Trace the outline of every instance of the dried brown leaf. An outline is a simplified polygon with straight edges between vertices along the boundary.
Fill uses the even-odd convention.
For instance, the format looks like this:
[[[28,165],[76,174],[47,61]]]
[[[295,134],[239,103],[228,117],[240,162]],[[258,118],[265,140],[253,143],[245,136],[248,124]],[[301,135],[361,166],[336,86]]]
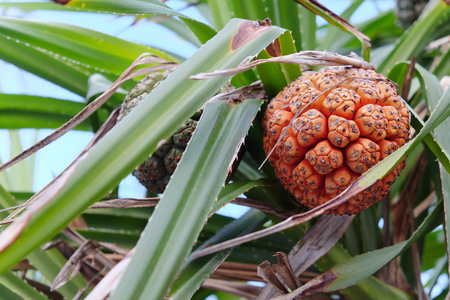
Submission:
[[[22,204],[20,205],[15,206],[4,208],[5,209],[0,209],[0,213],[3,212],[4,212],[17,209],[22,208],[28,206],[24,204]]]
[[[232,282],[223,280],[211,279],[207,279],[202,286],[206,288],[221,291],[242,297],[253,299],[260,293],[261,287],[250,285],[246,283]]]
[[[81,235],[81,234],[76,231],[75,231],[70,228],[65,228],[62,232],[63,235],[78,244],[80,247],[88,243],[88,240]],[[103,252],[99,251],[96,251],[92,253],[94,253],[96,260],[104,266],[110,269],[114,267],[115,263],[106,257],[106,256]],[[110,250],[113,250],[108,248],[108,246],[113,244],[105,243],[98,243],[99,246],[105,247]],[[125,249],[121,251],[117,253],[124,253]],[[115,248],[120,248],[117,246],[115,246]]]
[[[281,49],[278,37],[275,41],[270,44],[266,48],[267,53],[272,57],[276,57],[281,55]]]
[[[437,40],[430,42],[425,48],[425,50],[430,51],[437,49],[443,46],[443,45],[450,44],[450,35],[443,37]]]
[[[280,294],[286,294],[288,291],[281,281],[280,280],[276,275],[269,261],[265,261],[259,265],[257,271],[258,275],[272,287],[274,291],[276,291]]]
[[[135,199],[129,198],[122,198],[107,200],[95,203],[89,208],[93,209],[112,208],[112,209],[127,208],[150,207],[156,206],[160,199],[159,197],[154,197],[152,198]],[[293,211],[283,211],[254,199],[238,197],[230,202],[239,205],[257,209],[264,212],[269,213],[275,214],[283,219],[286,219],[296,213]]]
[[[295,275],[289,260],[288,255],[282,252],[277,252],[277,257],[278,263],[272,266],[272,267],[277,274],[282,278],[286,285],[290,290],[294,290],[300,286],[300,282],[299,281]]]
[[[75,248],[71,245],[64,239],[59,239],[59,240],[46,243],[41,249],[41,251],[46,251],[55,248],[67,259],[68,259],[72,256],[75,251]]]
[[[261,278],[257,274],[257,265],[251,264],[231,262],[225,262],[221,263],[217,269],[211,274],[210,278],[221,279],[225,279],[235,281],[261,281]]]
[[[404,78],[402,87],[401,96],[403,99],[407,99],[408,97],[412,81],[414,76],[416,59],[417,58],[413,57],[408,68],[405,78]]]
[[[104,255],[110,260],[115,262],[116,263],[120,262],[124,257],[126,255],[120,254],[112,254],[108,253]],[[94,260],[95,258],[95,256],[91,254],[89,255],[87,255],[86,258],[88,260]],[[99,243],[100,245],[102,244],[100,243]]]
[[[84,300],[97,300],[106,299],[110,294],[115,289],[118,284],[128,265],[135,250],[134,248],[117,264],[116,264],[114,268],[110,270],[110,271],[95,287],[88,295]]]
[[[229,92],[220,93],[214,96],[204,104],[215,102],[226,100],[232,100],[236,102],[240,102],[246,99],[263,99],[266,97],[264,89],[262,85],[261,81],[256,81],[249,86],[245,86],[238,88],[232,88]]]
[[[351,65],[360,68],[375,70],[373,66],[355,54],[353,53],[348,56],[343,56],[335,53],[323,51],[302,51],[297,53],[265,59],[258,59],[251,62],[240,64],[238,67],[226,70],[219,70],[209,73],[202,73],[195,75],[189,77],[192,79],[197,79],[197,80],[221,76],[230,76],[238,74],[251,69],[261,64],[270,62],[275,63],[284,63],[304,65],[323,66],[342,66]]]
[[[64,266],[55,278],[51,287],[52,291],[57,289],[62,286],[74,277],[78,272],[81,267],[82,261],[86,255],[90,254],[96,251],[98,244],[93,241],[88,241],[77,249]]]
[[[298,3],[302,5],[312,12],[319,15],[319,11],[321,11],[327,15],[332,19],[327,21],[333,20],[342,26],[350,33],[351,33],[364,43],[363,46],[367,49],[371,48],[370,38],[361,32],[356,28],[344,19],[337,15],[326,7],[318,2],[314,0],[294,0]]]
[[[267,19],[263,21],[254,21],[244,20],[240,26],[239,26],[237,34],[233,38],[231,46],[231,49],[234,51],[254,39],[262,33],[266,31],[271,27],[270,23]]]
[[[31,265],[28,260],[24,259],[11,268],[11,270],[23,270],[34,269],[34,266]]]
[[[125,198],[115,199],[98,202],[94,204],[89,208],[93,209],[111,208],[118,209],[128,208],[147,207],[152,207],[156,206],[160,199],[159,197],[153,197],[155,198],[133,199]]]
[[[99,273],[103,266],[95,262],[95,255],[87,254],[85,258],[81,261],[80,265],[79,272],[86,280],[88,282],[93,285],[97,284],[103,275]],[[76,251],[74,247],[68,243],[65,239],[59,239],[58,241],[52,242],[45,244],[41,251],[45,251],[51,248],[55,248],[69,261]]]
[[[299,288],[288,294],[272,298],[272,300],[291,300],[297,298],[295,297],[313,295],[322,292],[337,279],[339,275],[331,272],[326,272],[315,278]]]
[[[316,261],[330,250],[342,236],[356,215],[348,216],[323,215],[313,226],[298,243],[297,243],[289,254],[289,260],[294,269],[296,276],[300,275]]]
[[[341,216],[327,215],[321,217],[319,220],[294,247],[290,252],[287,258],[289,261],[296,279],[308,268],[332,248],[341,237],[353,220],[354,216]],[[270,286],[266,286],[258,299],[268,299],[274,296],[274,291]],[[297,287],[301,285],[298,284]]]

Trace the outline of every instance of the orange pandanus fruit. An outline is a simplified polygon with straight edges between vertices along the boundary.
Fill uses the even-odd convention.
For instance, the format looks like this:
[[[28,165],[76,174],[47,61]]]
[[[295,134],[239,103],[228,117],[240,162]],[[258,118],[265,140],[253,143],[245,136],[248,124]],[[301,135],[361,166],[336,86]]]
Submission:
[[[410,116],[408,110],[398,94],[395,84],[374,71],[349,67],[329,67],[316,72],[307,72],[284,88],[268,105],[263,119],[264,135],[264,149],[280,181],[299,203],[312,208],[328,201],[341,193],[348,187],[363,173],[403,145],[409,139],[410,129]],[[326,212],[339,215],[358,213],[381,200],[390,190],[391,186],[404,166],[403,161],[382,180],[361,193],[354,196],[346,202]]]

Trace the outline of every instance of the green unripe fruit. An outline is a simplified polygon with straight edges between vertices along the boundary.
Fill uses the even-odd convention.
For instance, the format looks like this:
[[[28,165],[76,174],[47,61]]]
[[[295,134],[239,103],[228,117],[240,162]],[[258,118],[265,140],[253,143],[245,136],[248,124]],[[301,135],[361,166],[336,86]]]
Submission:
[[[184,123],[169,139],[160,141],[155,152],[140,165],[132,174],[139,180],[139,182],[143,185],[151,192],[156,193],[162,193],[169,181],[171,176],[175,170],[188,143],[197,125],[201,112],[195,114],[195,116]],[[120,121],[133,109],[140,104],[151,91],[158,86],[159,83],[167,78],[171,74],[168,72],[163,73],[153,73],[148,75],[137,84],[129,93],[125,98],[120,110],[118,121]]]

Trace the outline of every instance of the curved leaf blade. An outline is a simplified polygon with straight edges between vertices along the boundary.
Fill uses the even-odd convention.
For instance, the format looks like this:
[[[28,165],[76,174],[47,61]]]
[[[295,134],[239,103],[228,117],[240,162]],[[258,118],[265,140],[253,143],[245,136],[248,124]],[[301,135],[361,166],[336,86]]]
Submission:
[[[273,184],[273,181],[266,179],[261,179],[257,180],[241,182],[235,182],[227,185],[223,187],[218,198],[218,201],[215,202],[212,209],[212,213],[217,211],[225,205],[254,187],[268,185]]]
[[[192,297],[194,293],[200,286],[228,255],[234,249],[228,249],[228,250],[217,253],[216,254],[188,261],[181,271],[180,275],[171,287],[170,298],[176,300],[181,300]],[[226,226],[215,235],[204,243],[201,247],[205,247],[210,244],[214,244],[218,242],[224,241],[234,237],[249,233],[253,230],[265,220],[265,216],[262,212],[255,210],[251,210],[239,219],[237,219]]]
[[[0,128],[12,129],[29,128],[56,128],[62,125],[84,108],[85,105],[82,103],[47,97],[43,97],[26,95],[0,94]],[[90,130],[89,124],[85,122],[75,128],[79,130]]]
[[[348,260],[333,267],[328,272],[338,275],[337,279],[325,289],[328,291],[338,290],[349,286],[362,279],[372,274],[388,262],[397,256],[421,236],[434,228],[430,228],[434,221],[442,212],[442,201],[424,221],[414,233],[407,241],[388,247],[369,252]]]
[[[294,0],[312,12],[322,17],[329,23],[340,29],[353,35],[361,42],[362,50],[362,57],[367,61],[369,61],[371,44],[370,43],[370,39],[365,35],[359,31],[352,25],[342,18],[337,15],[321,4],[313,0]]]
[[[79,10],[84,10],[97,13],[131,14],[135,15],[150,14],[170,15],[180,17],[187,17],[183,14],[175,11],[160,1],[156,0],[116,0],[112,1],[106,0],[91,0],[87,1],[83,0],[52,0],[53,2],[61,4],[71,8],[75,8]]]
[[[430,2],[430,4],[435,2],[435,6],[430,9],[427,14],[421,16],[413,26],[401,36],[393,50],[389,52],[389,54],[386,58],[380,65],[377,71],[384,74],[388,74],[391,70],[398,62],[410,59],[425,47],[425,45],[429,42],[435,27],[446,16],[444,15],[450,13],[450,6],[443,1]]]
[[[22,279],[17,276],[11,271],[8,271],[0,275],[0,284],[15,292],[19,296],[23,299],[28,300],[44,300],[48,298],[46,297],[36,290]]]
[[[285,30],[272,26],[262,27],[250,21],[236,19],[229,22],[226,27],[178,68],[150,94],[146,98],[141,104],[109,132],[82,157],[75,166],[65,173],[53,183],[53,192],[49,194],[42,193],[33,206],[34,212],[28,209],[12,224],[0,234],[0,249],[0,272],[4,271],[42,243],[56,234],[78,215],[109,192],[153,151],[160,140],[173,134],[181,124],[195,113],[229,78],[217,78],[201,81],[188,80],[189,75],[212,71],[218,68],[224,69],[236,66],[249,55],[256,55]],[[49,227],[50,222],[53,226]]]
[[[187,256],[210,213],[213,204],[217,199],[222,186],[225,181],[228,167],[233,160],[234,154],[245,136],[251,123],[261,104],[261,100],[246,100],[238,105],[230,105],[225,102],[211,103],[207,105],[191,140],[162,197],[142,234],[130,263],[115,291],[110,299],[161,299],[179,269],[182,262]]]
[[[443,93],[442,89],[438,80],[435,75],[430,72],[420,65],[416,64],[415,69],[416,69],[415,74],[419,80],[421,89],[427,104],[429,111],[433,111],[437,104]],[[448,171],[450,169],[450,163],[449,159],[450,155],[450,145],[448,145],[445,134],[450,128],[448,118],[444,123],[435,129],[436,134],[431,133],[422,139]],[[390,72],[389,77],[396,82],[401,82],[409,65],[408,63],[399,63]],[[412,108],[409,108],[411,114],[414,118],[412,123],[416,131],[420,131],[425,124],[415,112]],[[441,138],[438,138],[438,133],[440,131]],[[447,129],[442,129],[446,126]]]
[[[174,61],[174,58],[162,51],[149,47],[130,42],[95,31],[66,24],[0,17],[0,58],[34,74],[52,82],[81,96],[85,96],[87,91],[87,83],[90,75],[97,73],[115,77],[123,72],[132,62],[134,58],[145,52],[149,52],[169,61]]]
[[[172,16],[179,17],[197,38],[203,44],[216,34],[216,31],[209,26],[172,9],[159,0],[116,0],[112,1],[104,0],[97,1],[73,0],[68,1],[62,0],[51,0],[57,3],[63,4],[67,7],[89,12],[96,12],[129,15],[139,15],[139,16],[147,14],[154,15]]]

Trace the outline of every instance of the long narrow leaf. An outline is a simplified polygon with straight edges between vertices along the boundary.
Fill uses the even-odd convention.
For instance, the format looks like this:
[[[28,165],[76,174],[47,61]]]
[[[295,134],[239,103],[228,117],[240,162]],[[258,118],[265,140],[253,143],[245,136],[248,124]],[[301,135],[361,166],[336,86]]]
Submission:
[[[450,48],[448,48],[442,55],[439,60],[439,62],[435,69],[434,68],[433,73],[435,73],[438,78],[442,78],[444,76],[448,76],[450,73]]]
[[[133,15],[154,14],[166,16],[174,16],[179,17],[197,38],[203,44],[215,35],[216,31],[206,24],[200,22],[172,9],[159,0],[116,0],[112,1],[104,0],[96,1],[72,0],[68,1],[64,0],[52,0],[55,2],[63,4],[67,7],[74,8],[78,10],[97,13],[100,12],[105,13],[122,14],[126,15],[131,14]]]
[[[190,29],[185,26],[181,21],[175,18],[165,17],[156,17],[154,18],[149,18],[148,22],[157,22],[158,24],[163,26],[177,34],[177,36],[189,42],[198,47],[202,45]]]
[[[221,191],[217,201],[214,203],[212,211],[214,212],[218,210],[228,203],[233,200],[237,197],[243,194],[254,187],[258,186],[267,185],[274,183],[270,180],[265,179],[256,180],[247,182],[238,182],[232,183],[224,187]]]
[[[284,63],[280,64],[273,64],[270,63],[257,66],[258,72],[266,93],[269,98],[273,97],[293,80],[300,76],[301,76],[301,70],[299,64],[288,64]],[[296,50],[293,38],[290,32],[286,32],[280,36],[274,46],[274,50],[280,53],[271,53],[266,50],[261,52],[258,58],[261,59],[269,59],[275,55],[282,56],[296,53]]]
[[[53,0],[53,2],[59,3],[71,8],[75,8],[98,13],[132,14],[152,14],[171,15],[181,17],[186,17],[182,13],[176,12],[162,2],[157,0],[116,0],[112,1],[106,0],[92,0],[88,1],[82,0]]]
[[[345,43],[346,39],[349,35],[344,31],[341,30],[337,27],[329,25],[327,35],[322,39],[322,43],[320,45],[321,49],[325,49],[329,51],[336,52],[340,50]],[[341,15],[342,18],[348,20],[358,7],[362,4],[364,0],[355,0]]]
[[[56,128],[62,125],[84,108],[85,105],[82,103],[58,99],[54,98],[24,95],[0,94],[0,128],[12,129],[27,128]],[[90,125],[86,122],[78,126],[76,129],[81,130],[90,130]]]
[[[290,32],[295,43],[295,47],[297,51],[305,50],[307,49],[312,50],[316,48],[303,48],[301,44],[309,43],[308,38],[309,40],[308,32],[315,29],[315,25],[313,28],[306,28],[302,26],[303,22],[302,17],[299,16],[300,11],[303,7],[300,6],[293,1],[274,1],[277,8],[277,18],[279,21],[275,24],[284,28],[288,28]],[[289,54],[293,52],[283,52],[286,54]]]
[[[217,78],[201,81],[189,80],[188,76],[202,72],[209,72],[218,68],[228,68],[236,66],[246,57],[259,52],[284,31],[280,28],[271,26],[262,27],[257,23],[236,19],[229,22],[223,30],[177,69],[150,94],[146,98],[143,102],[90,149],[77,165],[54,183],[50,194],[43,193],[36,201],[32,208],[27,209],[22,215],[1,234],[0,243],[0,272],[4,271],[42,243],[56,234],[74,218],[117,186],[120,181],[155,150],[157,144],[161,139],[169,137],[181,124],[191,116],[225,83],[228,78]]]
[[[229,105],[225,102],[208,104],[196,130],[156,209],[137,244],[136,251],[123,277],[110,299],[161,299],[179,268],[181,263],[187,256],[210,213],[213,204],[217,199],[221,188],[226,178],[226,171],[232,161],[237,148],[247,132],[252,120],[258,111],[261,101],[255,100],[247,100],[237,105]]]
[[[302,50],[303,51],[309,50],[316,49],[316,29],[317,31],[316,15],[305,7],[299,7],[299,13],[300,23],[302,35],[302,40],[301,47],[297,47],[298,51]]]
[[[228,255],[231,251],[231,249],[205,257],[189,261],[183,268],[179,276],[171,288],[170,297],[175,300],[189,299],[198,288]],[[252,210],[240,218],[230,223],[209,240],[204,243],[203,247],[212,244],[237,236],[248,233],[255,229],[259,224],[265,220],[264,214],[256,210]]]
[[[197,38],[202,44],[207,42],[209,40],[217,33],[217,31],[205,24],[189,18],[185,18],[184,17],[180,18],[184,23]]]
[[[438,107],[439,96],[443,92],[438,80],[438,79],[423,68],[419,68],[418,70],[421,74],[420,78],[424,92],[426,96],[427,104],[429,110],[435,107]],[[448,235],[448,231],[450,228],[450,172],[445,167],[445,165],[449,164],[450,160],[442,160],[440,166],[440,171],[442,186],[442,194],[444,199],[445,223],[446,233],[447,231],[446,239],[447,253],[450,253],[450,240]],[[450,142],[448,138],[448,133],[450,130],[450,119],[447,118],[438,126],[434,130],[437,140],[445,152],[450,153]],[[450,262],[447,261],[448,266],[448,270],[450,270]]]
[[[416,64],[416,75],[419,79],[422,92],[429,106],[428,108],[431,112],[435,106],[434,106],[442,95],[442,89],[437,78],[431,73],[421,66]],[[441,145],[442,139],[438,140],[435,134],[431,132],[423,138],[423,142],[428,146],[433,153],[445,167],[445,169],[450,170],[450,151]],[[396,82],[402,82],[409,64],[407,63],[399,63],[390,71],[389,77]],[[415,112],[412,108],[409,108],[412,118],[412,125],[416,131],[421,131],[425,124]]]
[[[367,61],[369,60],[370,50],[371,46],[369,38],[358,30],[344,19],[338,16],[321,4],[313,0],[294,0],[305,7],[309,10],[318,15],[322,17],[329,23],[344,31],[349,33],[355,36],[361,42],[362,50],[362,57]]]
[[[232,14],[229,8],[229,6],[228,1],[218,0],[207,0],[214,22],[215,28],[219,30],[223,28],[226,24],[232,17]]]
[[[443,1],[434,1],[430,3],[435,3],[435,6],[429,10],[427,14],[421,16],[421,17],[409,30],[405,32],[397,42],[395,47],[381,64],[378,69],[379,73],[388,74],[390,71],[398,62],[411,59],[413,55],[417,54],[419,50],[423,49],[425,45],[429,42],[435,27],[443,18],[446,14],[450,13],[450,6]]]
[[[44,300],[48,298],[46,297],[36,290],[22,279],[20,278],[11,271],[8,271],[0,275],[0,284],[1,284],[13,291],[23,299],[26,300]]]
[[[0,284],[0,299],[5,300],[23,300],[23,298],[6,287]]]
[[[440,205],[436,206],[432,212],[408,240],[404,242],[357,256],[341,263],[332,268],[328,271],[305,286],[306,294],[309,294],[313,291],[333,291],[342,289],[351,285],[375,272],[388,262],[397,256],[421,236],[433,229],[432,226],[434,221],[442,212],[442,201]],[[315,284],[318,282],[315,280],[319,280],[323,284],[322,287],[317,286],[317,290]]]
[[[262,0],[243,1],[237,0],[226,0],[229,4],[231,11],[234,17],[244,18],[252,20],[262,20],[266,18],[266,13],[264,7],[264,1]]]
[[[91,30],[66,24],[0,17],[0,58],[34,74],[48,80],[82,96],[86,96],[88,77],[94,73],[101,73],[111,76],[120,75],[122,71],[130,65],[134,58],[145,52],[150,52],[169,61],[175,61],[172,57],[159,50],[127,41]]]

